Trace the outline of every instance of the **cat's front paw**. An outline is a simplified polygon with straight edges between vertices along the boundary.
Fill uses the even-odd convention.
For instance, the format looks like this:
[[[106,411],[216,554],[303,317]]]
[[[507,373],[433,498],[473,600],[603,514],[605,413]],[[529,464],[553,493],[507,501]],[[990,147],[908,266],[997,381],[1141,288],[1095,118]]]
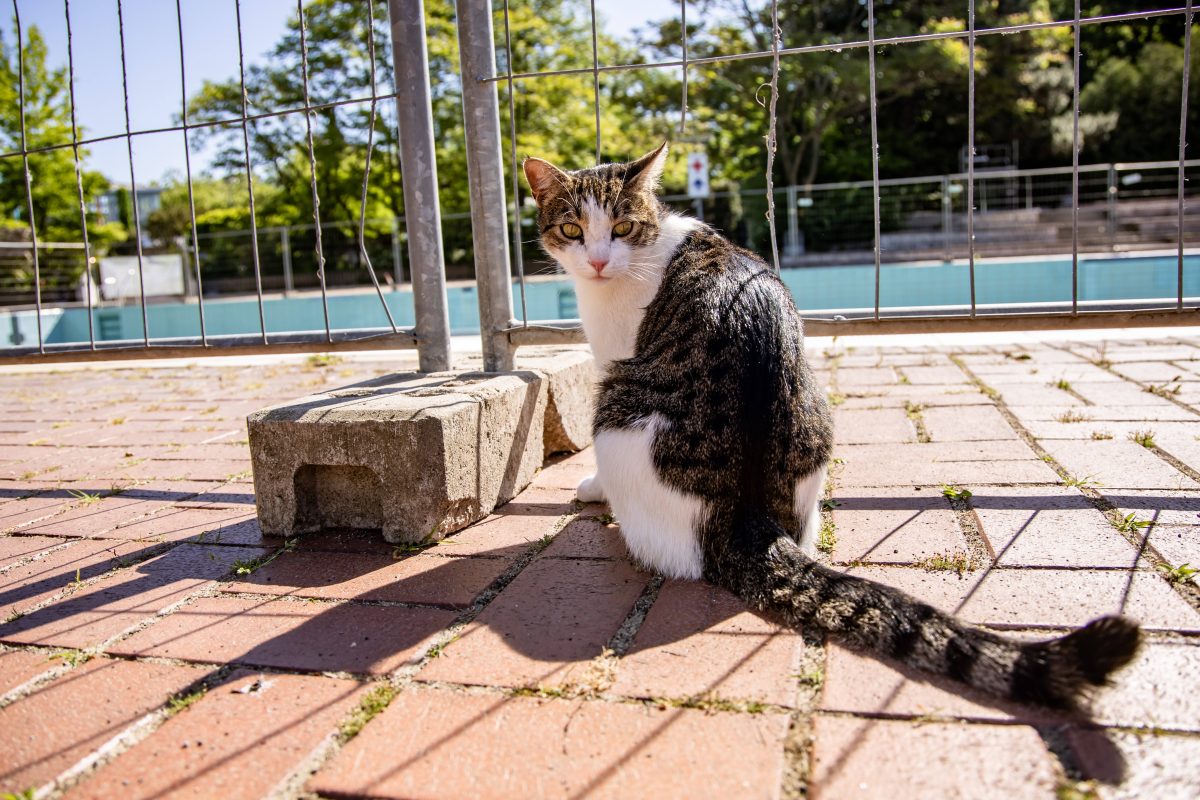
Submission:
[[[597,475],[594,474],[587,477],[581,481],[577,488],[577,496],[579,500],[586,503],[605,502],[605,496]]]

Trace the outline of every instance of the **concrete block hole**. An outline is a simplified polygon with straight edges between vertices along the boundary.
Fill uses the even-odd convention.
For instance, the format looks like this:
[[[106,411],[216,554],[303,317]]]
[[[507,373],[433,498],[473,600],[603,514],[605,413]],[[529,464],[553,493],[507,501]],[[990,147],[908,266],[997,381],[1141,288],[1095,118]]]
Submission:
[[[295,533],[311,533],[326,528],[346,528],[379,531],[383,526],[383,482],[377,474],[367,467],[344,465],[310,465],[302,465],[294,474],[294,486],[296,501]]]

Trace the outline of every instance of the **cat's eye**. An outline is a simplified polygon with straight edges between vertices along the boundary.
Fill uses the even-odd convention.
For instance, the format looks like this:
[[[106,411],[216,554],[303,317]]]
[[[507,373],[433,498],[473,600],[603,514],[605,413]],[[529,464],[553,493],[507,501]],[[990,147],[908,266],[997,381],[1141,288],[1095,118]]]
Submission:
[[[612,229],[613,236],[622,237],[628,235],[633,230],[633,223],[630,221],[622,221],[615,224]]]
[[[565,223],[560,226],[561,233],[568,238],[573,239],[579,239],[583,237],[583,230],[579,225],[572,223]]]

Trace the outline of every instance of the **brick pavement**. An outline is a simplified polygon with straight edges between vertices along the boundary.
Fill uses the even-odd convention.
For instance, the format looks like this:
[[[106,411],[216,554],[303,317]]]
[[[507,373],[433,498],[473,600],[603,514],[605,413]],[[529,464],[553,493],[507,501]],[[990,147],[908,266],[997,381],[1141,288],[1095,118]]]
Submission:
[[[0,793],[42,789],[48,797],[802,797],[1192,798],[1200,768],[1200,589],[1176,567],[1200,562],[1200,341],[1168,339],[964,348],[840,348],[813,355],[835,405],[838,432],[823,557],[838,567],[890,583],[980,623],[1027,638],[1059,633],[1097,614],[1122,611],[1146,624],[1148,645],[1115,687],[1098,695],[1089,720],[996,701],[778,625],[707,584],[663,580],[631,566],[604,506],[574,503],[573,486],[590,469],[591,451],[556,461],[514,502],[435,547],[410,552],[362,532],[326,531],[287,544],[263,538],[255,522],[243,415],[264,403],[389,372],[395,364],[331,360],[249,367],[201,366],[7,374],[0,404]]]

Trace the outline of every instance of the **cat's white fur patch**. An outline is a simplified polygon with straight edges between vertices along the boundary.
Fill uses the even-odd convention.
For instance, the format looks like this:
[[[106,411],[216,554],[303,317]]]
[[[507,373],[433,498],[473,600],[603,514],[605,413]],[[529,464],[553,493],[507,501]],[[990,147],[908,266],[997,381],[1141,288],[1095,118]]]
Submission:
[[[604,502],[606,498],[604,491],[597,474],[592,474],[581,481],[577,488],[577,498],[582,502],[588,503],[597,502]]]
[[[602,476],[604,490],[615,516],[619,520],[621,533],[631,554],[641,563],[670,578],[700,579],[703,568],[703,559],[697,531],[704,518],[705,506],[701,498],[677,491],[662,482],[653,464],[652,449],[658,430],[670,423],[660,415],[652,414],[635,427],[619,430],[605,430],[596,435],[594,444],[599,475]]]
[[[793,505],[794,515],[801,524],[801,535],[799,543],[803,552],[811,558],[816,558],[819,532],[822,526],[821,511],[821,498],[826,477],[827,465],[822,466],[796,482]]]
[[[551,252],[573,277],[581,320],[599,369],[605,371],[612,361],[633,356],[637,331],[647,307],[657,292],[667,265],[684,238],[692,231],[704,225],[697,219],[669,213],[661,222],[659,236],[653,244],[636,250],[636,262],[626,261],[627,269],[618,270],[616,247],[611,252],[613,259],[606,271],[613,270],[613,277],[602,281],[585,277],[595,271],[586,262],[585,247],[577,245],[573,248],[577,253],[566,259],[558,252]]]

